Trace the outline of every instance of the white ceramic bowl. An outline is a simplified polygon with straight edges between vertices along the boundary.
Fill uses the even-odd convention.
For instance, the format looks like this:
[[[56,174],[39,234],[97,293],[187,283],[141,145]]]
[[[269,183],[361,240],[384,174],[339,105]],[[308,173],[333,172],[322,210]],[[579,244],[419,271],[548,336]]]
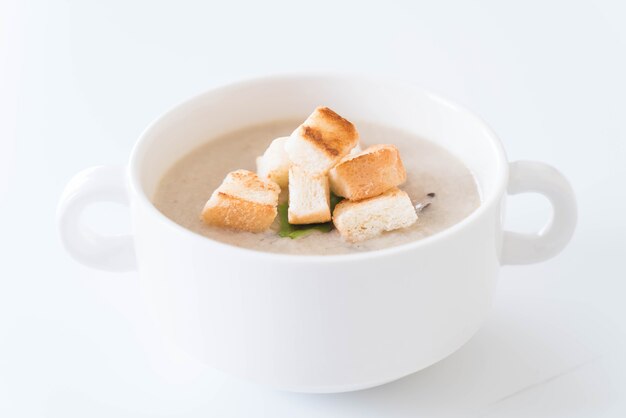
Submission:
[[[539,262],[555,255],[568,243],[576,224],[576,206],[572,189],[560,173],[545,164],[534,162],[508,163],[498,138],[485,123],[464,108],[412,86],[350,76],[296,75],[255,79],[209,91],[179,105],[156,120],[140,137],[126,167],[97,167],[81,172],[69,183],[59,204],[58,221],[62,240],[69,253],[79,261],[96,268],[117,271],[139,268],[139,279],[167,336],[197,360],[242,377],[287,390],[306,392],[336,392],[356,390],[383,384],[427,367],[454,352],[478,330],[490,308],[500,265]],[[205,238],[179,226],[160,213],[149,201],[162,175],[180,157],[211,138],[243,126],[278,119],[304,117],[320,104],[335,108],[357,122],[361,119],[400,128],[442,145],[464,161],[478,179],[483,204],[465,220],[436,235],[408,244],[373,252],[346,255],[302,256],[265,253],[242,249]],[[546,195],[553,205],[554,217],[540,233],[523,235],[502,230],[502,216],[507,193],[536,192]],[[133,234],[121,237],[101,236],[86,229],[77,219],[86,205],[100,201],[129,202],[132,214]]]

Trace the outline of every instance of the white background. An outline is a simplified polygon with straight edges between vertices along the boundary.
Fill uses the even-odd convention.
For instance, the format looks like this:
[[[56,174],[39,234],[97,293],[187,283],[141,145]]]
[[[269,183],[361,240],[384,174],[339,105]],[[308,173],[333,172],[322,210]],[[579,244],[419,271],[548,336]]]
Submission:
[[[244,4],[231,2],[76,1],[0,3],[0,417],[357,417],[451,416],[522,417],[626,417],[626,136],[626,9],[622,1],[555,2],[359,2],[265,1]],[[539,265],[503,268],[493,313],[483,329],[456,354],[420,373],[376,389],[341,395],[297,395],[261,388],[202,367],[180,355],[159,338],[141,306],[135,274],[109,274],[90,270],[72,261],[60,247],[55,228],[55,206],[64,185],[77,170],[96,164],[124,162],[136,137],[149,122],[177,102],[213,86],[251,76],[302,70],[335,70],[385,75],[418,84],[468,106],[487,120],[503,140],[510,159],[535,159],[552,163],[571,179],[580,203],[580,224],[571,245],[557,258]],[[516,230],[535,231],[549,217],[549,205],[536,195],[511,198],[508,225]],[[86,219],[104,232],[124,232],[130,223],[124,208],[106,204],[89,211]]]

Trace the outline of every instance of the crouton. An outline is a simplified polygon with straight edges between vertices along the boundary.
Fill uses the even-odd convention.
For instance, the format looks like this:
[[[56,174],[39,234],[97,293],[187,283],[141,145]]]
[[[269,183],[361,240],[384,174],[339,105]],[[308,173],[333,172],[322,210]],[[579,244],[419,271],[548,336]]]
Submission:
[[[330,187],[333,193],[351,200],[359,200],[376,196],[393,187],[400,185],[406,181],[406,172],[396,147],[392,145],[375,145],[357,154],[344,157],[329,173]]]
[[[280,137],[273,140],[262,156],[256,158],[257,174],[262,178],[272,180],[282,188],[288,186],[288,175],[290,164],[289,157],[284,148],[285,143],[288,137]]]
[[[335,226],[345,240],[349,242],[359,242],[375,237],[385,231],[389,231],[410,226],[417,221],[417,215],[411,201],[406,192],[393,188],[378,196],[359,201],[344,200],[336,205],[333,215],[333,221]]]
[[[321,174],[325,173],[339,161],[342,157],[346,155],[358,144],[359,136],[357,131],[353,124],[327,107],[318,107],[291,135],[284,145],[292,164],[299,166],[312,173]]]
[[[237,170],[228,174],[222,183],[213,193],[202,211],[201,218],[206,224],[244,231],[260,232],[269,228],[277,214],[277,206],[280,187],[275,182],[262,180],[255,173],[245,170]]]
[[[292,166],[289,171],[289,200],[288,219],[290,224],[306,224],[324,222],[331,221],[329,184],[327,175],[322,174],[314,175],[297,166]]]

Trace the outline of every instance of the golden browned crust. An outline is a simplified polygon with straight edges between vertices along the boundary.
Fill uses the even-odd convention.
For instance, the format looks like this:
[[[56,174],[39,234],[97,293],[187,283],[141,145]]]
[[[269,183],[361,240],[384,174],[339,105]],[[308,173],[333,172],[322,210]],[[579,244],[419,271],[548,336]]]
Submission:
[[[207,203],[204,208],[202,214],[202,219],[206,224],[238,230],[253,232],[262,232],[269,228],[277,214],[277,210],[275,205],[267,205],[253,202],[221,192],[217,192]]]
[[[329,135],[324,136],[319,128],[312,127],[303,125],[301,129],[301,134],[302,138],[316,145],[316,147],[321,149],[325,151],[328,155],[335,156],[339,155],[339,150],[330,143],[331,139]]]
[[[329,207],[314,213],[308,213],[304,215],[300,215],[296,213],[292,212],[288,212],[288,219],[289,223],[296,225],[304,224],[321,223],[328,222],[332,219]]]
[[[384,198],[380,195],[375,196],[357,201],[345,199],[340,201],[335,207],[333,213],[333,217],[341,215],[345,211],[350,209],[353,207],[372,200],[376,198]],[[406,194],[401,189],[394,187],[384,193],[385,197],[395,197],[399,195]]]
[[[337,125],[343,126],[346,130],[350,129],[354,129],[353,124],[346,119],[342,117],[328,107],[321,106],[316,108],[316,110],[324,119]]]
[[[349,121],[327,107],[318,107],[300,128],[300,134],[303,139],[310,142],[329,156],[335,158],[347,154],[358,142],[358,133],[354,125]]]
[[[379,195],[389,189],[398,186],[406,181],[406,172],[396,146],[382,144],[373,146],[357,154],[344,157],[330,172],[331,189],[335,194],[351,200],[361,200]]]
[[[266,191],[276,193],[280,193],[280,188],[277,184],[272,181],[265,181],[259,177],[256,173],[246,170],[241,169],[232,172],[228,175],[231,179],[235,181],[239,184],[244,188],[250,191]]]

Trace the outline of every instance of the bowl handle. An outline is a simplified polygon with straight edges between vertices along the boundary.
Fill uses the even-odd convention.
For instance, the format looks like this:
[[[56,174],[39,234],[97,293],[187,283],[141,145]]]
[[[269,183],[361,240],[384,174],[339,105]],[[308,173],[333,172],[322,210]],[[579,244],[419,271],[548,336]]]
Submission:
[[[534,263],[544,261],[557,255],[569,242],[574,232],[577,220],[577,206],[575,197],[572,187],[564,176],[554,168],[544,163],[529,161],[518,161],[510,163],[508,194],[514,195],[519,193],[532,192],[540,193],[548,198],[553,208],[553,216],[544,228],[537,233],[531,234],[518,233],[509,231],[504,231],[501,260],[502,264],[514,265]]]
[[[90,204],[107,201],[129,205],[128,197],[125,168],[121,166],[97,166],[82,171],[75,175],[66,186],[59,203],[57,210],[57,224],[63,246],[74,259],[90,267],[110,271],[127,271],[136,269],[136,263],[133,239],[132,235],[108,236],[98,234],[80,222],[82,212]]]

